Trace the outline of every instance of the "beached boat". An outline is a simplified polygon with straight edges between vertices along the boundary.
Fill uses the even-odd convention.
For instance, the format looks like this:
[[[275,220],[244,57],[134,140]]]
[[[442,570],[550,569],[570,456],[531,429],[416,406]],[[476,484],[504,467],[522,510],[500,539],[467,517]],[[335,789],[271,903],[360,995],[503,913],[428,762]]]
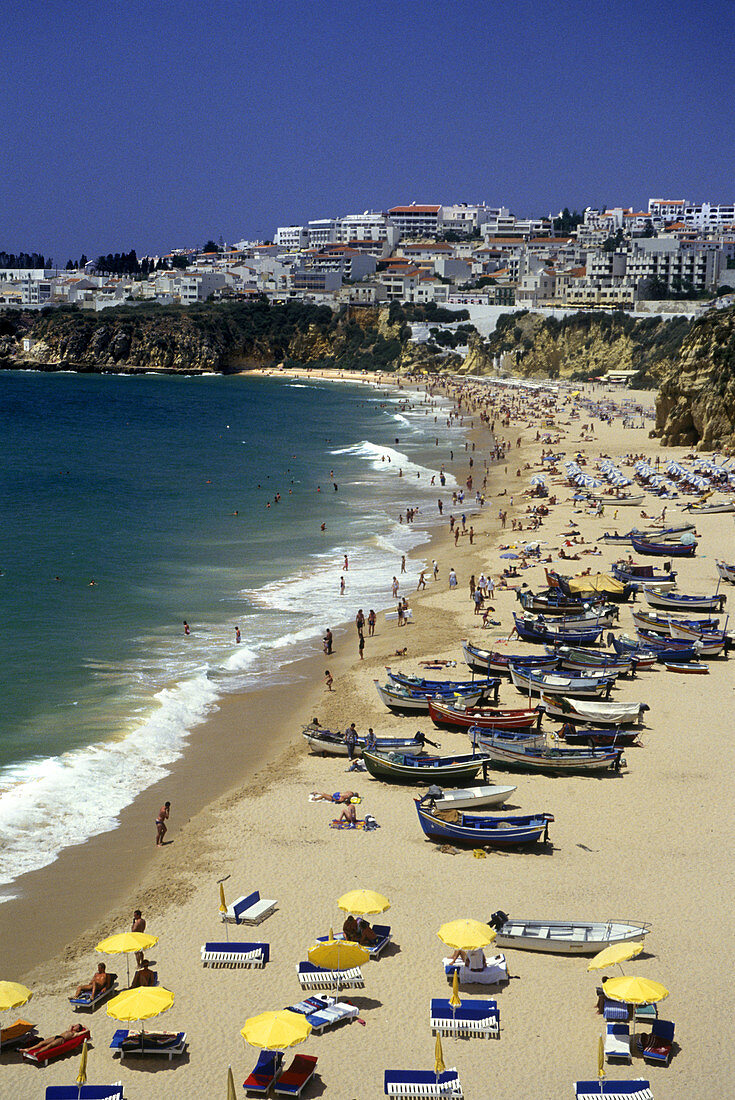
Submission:
[[[485,785],[437,792],[431,791],[433,804],[438,810],[455,809],[474,810],[503,804],[517,788],[516,786]]]
[[[625,725],[642,720],[643,713],[649,709],[648,704],[605,701],[594,701],[563,698],[559,698],[543,693],[541,700],[548,714],[566,720],[592,725]]]
[[[502,817],[467,813],[459,809],[435,810],[421,804],[421,800],[416,799],[415,804],[422,830],[429,839],[448,843],[464,845],[468,844],[475,848],[485,845],[500,846],[512,845],[517,846],[548,839],[548,824],[554,820],[553,815],[545,813],[523,816],[509,816]]]
[[[549,734],[551,738],[562,738],[563,742],[570,745],[586,745],[591,748],[623,747],[636,743],[641,730],[616,727],[610,727],[606,729],[596,729],[588,727],[574,727],[569,723],[565,723],[558,733]]]
[[[557,625],[539,621],[514,614],[515,629],[522,640],[543,644],[547,643],[551,644],[592,645],[598,641],[604,629],[603,625],[581,629],[560,629]]]
[[[583,613],[585,609],[585,604],[581,597],[573,597],[565,596],[558,587],[549,589],[545,592],[535,593],[529,590],[516,592],[516,597],[525,611],[548,616],[573,616]],[[602,602],[603,597],[599,597],[597,602]]]
[[[494,948],[513,948],[552,953],[575,955],[592,955],[613,944],[642,940],[650,930],[649,923],[611,920],[605,922],[545,920],[530,920],[523,918],[510,918],[501,911],[491,917],[490,923],[497,933]]]
[[[722,561],[716,560],[716,566],[719,577],[731,583],[735,583],[735,565],[728,564]]]
[[[513,654],[495,650],[486,650],[472,644],[467,639],[461,642],[465,661],[472,670],[478,672],[496,672],[509,674],[509,665],[511,661],[521,667],[525,665],[550,669],[555,668],[557,663],[552,657],[546,658]]]
[[[609,696],[615,677],[597,671],[589,675],[567,675],[555,672],[546,673],[511,668],[511,678],[514,685],[521,694],[539,695],[544,691],[550,694],[577,697],[598,698]]]
[[[460,705],[473,706],[478,704],[483,696],[482,690],[468,692],[462,695],[455,694],[445,695],[415,692],[395,684],[387,684],[383,685],[376,679],[374,683],[381,699],[391,710],[407,713],[421,713],[428,714],[429,708],[429,702],[432,697]]]
[[[716,655],[710,651],[712,647],[724,647],[727,651],[730,647],[730,636],[726,630],[719,630],[704,629],[685,623],[671,622],[670,627],[671,639],[697,646],[702,655],[711,656]]]
[[[433,696],[438,695],[442,697],[460,695],[466,692],[481,691],[485,699],[490,702],[497,702],[498,690],[501,680],[497,678],[486,678],[469,681],[443,681],[426,679],[413,675],[394,672],[390,667],[386,667],[386,672],[390,681],[415,693],[429,694]]]
[[[625,583],[618,578],[605,573],[585,574],[569,577],[547,568],[546,571],[547,579],[569,597],[580,599],[587,603],[602,601],[617,603],[627,602],[633,594],[635,587]]]
[[[435,726],[456,729],[468,729],[474,726],[491,726],[508,730],[520,730],[529,729],[540,722],[540,714],[537,709],[525,708],[463,707],[437,699],[430,699],[428,713]]]
[[[469,783],[479,771],[487,766],[487,759],[484,755],[464,754],[443,757],[433,756],[418,756],[403,752],[379,753],[363,750],[363,758],[368,772],[376,778],[387,782],[444,786],[463,786]]]
[[[342,756],[349,756],[348,747],[342,733],[331,731],[311,724],[303,727],[302,734],[312,750],[317,753]],[[411,738],[376,738],[376,751],[382,752],[395,751],[413,751],[417,753],[421,753],[423,742],[419,737]],[[360,756],[366,743],[366,736],[359,736],[354,748],[353,755]]]
[[[638,507],[643,503],[645,498],[643,494],[637,495],[626,494],[622,495],[614,495],[592,494],[590,499],[597,503],[610,506],[611,508],[628,507]]]
[[[664,666],[668,671],[687,674],[709,674],[709,666],[696,662],[692,662],[686,663],[670,661],[663,661]]]
[[[716,631],[720,629],[720,625],[718,619],[683,619],[671,614],[660,615],[650,611],[640,610],[632,614],[633,623],[638,628],[665,637],[672,637],[672,626],[682,626],[695,630],[704,632],[711,631]]]
[[[679,524],[659,529],[655,528],[639,529],[635,527],[625,534],[620,535],[616,532],[607,532],[601,536],[599,540],[611,543],[630,543],[632,536],[655,539],[659,542],[667,542],[672,540],[679,541],[681,536],[695,530],[695,524],[688,522],[684,522]]]
[[[597,651],[587,648],[579,648],[564,645],[553,647],[547,647],[547,653],[555,655],[558,659],[561,668],[573,671],[600,670],[615,676],[627,675],[632,670],[632,660],[627,657],[621,656],[614,651]]]
[[[585,747],[506,739],[500,734],[493,735],[488,731],[479,730],[471,734],[475,745],[486,753],[495,766],[516,770],[554,775],[612,771],[620,771],[621,749],[593,749]]]
[[[676,571],[664,570],[657,570],[652,566],[624,563],[615,563],[612,568],[614,575],[623,582],[639,591],[645,585],[654,590],[669,590],[675,587],[677,575]]]
[[[640,538],[635,535],[631,535],[631,544],[636,552],[645,556],[674,557],[694,557],[696,552],[697,542],[692,538],[692,542],[656,542]]]
[[[643,593],[649,606],[662,609],[681,613],[700,612],[715,612],[720,613],[727,599],[726,593],[722,593],[705,596],[697,596],[670,592],[666,593],[643,587]]]
[[[653,649],[657,648],[657,658],[660,662],[666,659],[687,661],[693,658],[718,656],[723,650],[728,641],[723,631],[718,635],[696,633],[696,637],[686,638],[669,637],[667,640],[640,628],[636,628],[636,633],[642,644]]]
[[[680,644],[675,642],[671,639],[666,639],[637,630],[638,636],[635,640],[624,634],[612,641],[613,647],[622,654],[629,654],[637,659],[642,657],[648,661],[652,654],[656,662],[660,662],[665,659],[685,661],[697,659],[699,654],[692,645]]]
[[[693,502],[685,506],[685,510],[693,514],[699,515],[704,514],[735,513],[735,503],[731,500],[724,500],[720,501]]]

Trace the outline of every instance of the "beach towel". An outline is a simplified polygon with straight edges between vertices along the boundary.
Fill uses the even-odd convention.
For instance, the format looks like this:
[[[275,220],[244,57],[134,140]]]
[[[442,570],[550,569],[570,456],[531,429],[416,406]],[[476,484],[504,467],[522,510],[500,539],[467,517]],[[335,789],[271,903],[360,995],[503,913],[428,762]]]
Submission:
[[[338,820],[333,820],[329,823],[329,827],[335,829],[346,829],[350,830],[363,829],[365,828],[365,820],[359,820],[354,823]]]

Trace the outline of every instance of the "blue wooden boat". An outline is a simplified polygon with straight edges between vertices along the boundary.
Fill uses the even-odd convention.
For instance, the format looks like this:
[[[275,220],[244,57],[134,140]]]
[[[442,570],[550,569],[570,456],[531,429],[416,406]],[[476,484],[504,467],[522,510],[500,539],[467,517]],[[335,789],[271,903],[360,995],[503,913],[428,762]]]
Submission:
[[[302,734],[313,752],[329,755],[349,756],[348,746],[342,733],[317,726],[312,723],[302,727]],[[413,738],[387,737],[376,738],[375,745],[375,751],[381,752],[398,751],[410,751],[420,755],[423,748],[425,740],[422,735],[417,734]],[[353,756],[360,756],[367,743],[367,737],[360,735],[353,749]]]
[[[676,582],[677,572],[672,570],[657,570],[653,565],[633,565],[618,563],[612,566],[613,575],[627,585],[639,590],[645,585],[656,588],[657,590],[673,588]]]
[[[673,646],[659,638],[633,640],[623,637],[613,639],[613,647],[622,654],[638,655],[649,658],[652,654],[657,661],[666,660],[685,661],[696,660],[698,656],[697,652],[692,645],[679,647]]]
[[[545,657],[536,657],[526,654],[520,655],[482,649],[466,640],[461,643],[465,661],[473,671],[482,672],[500,672],[509,674],[511,662],[518,667],[527,667],[542,668],[550,670],[558,666],[558,662],[553,656]]]
[[[638,628],[667,637],[674,637],[673,628],[681,627],[700,632],[715,632],[720,630],[720,625],[718,619],[685,619],[677,618],[671,615],[660,615],[643,610],[632,613],[633,624]]]
[[[468,813],[461,810],[438,811],[430,804],[422,806],[422,800],[415,799],[416,810],[424,834],[430,839],[443,842],[478,847],[485,845],[500,846],[529,844],[548,839],[548,826],[554,819],[553,815],[546,813],[521,816],[510,815],[502,816]]]
[[[517,770],[554,775],[615,771],[619,770],[622,758],[620,749],[592,749],[580,746],[566,747],[535,743],[531,741],[510,740],[501,735],[489,736],[490,731],[479,731],[475,742],[496,766]]]
[[[605,671],[616,677],[628,674],[632,668],[632,660],[628,657],[622,656],[615,652],[594,650],[564,645],[547,647],[547,652],[557,657],[561,668],[573,671],[581,671],[594,670]]]
[[[586,604],[603,602],[604,597],[600,596],[593,600],[584,600],[580,597],[565,595],[560,588],[549,588],[545,592],[535,593],[529,590],[516,592],[516,598],[526,611],[552,616],[567,616],[583,613]]]
[[[521,694],[538,695],[545,691],[551,694],[578,697],[609,697],[616,678],[598,669],[587,675],[562,671],[542,672],[530,669],[523,670],[512,667],[511,678],[514,685]]]
[[[674,557],[691,557],[695,556],[697,545],[696,539],[692,538],[691,542],[656,542],[647,540],[631,534],[631,544],[636,552],[645,556]]]
[[[718,593],[708,596],[699,596],[668,592],[661,592],[644,586],[643,593],[649,606],[659,609],[683,613],[692,612],[710,612],[721,613],[727,598],[726,593]]]
[[[453,695],[481,690],[486,697],[492,696],[497,703],[498,691],[500,678],[487,678],[468,681],[447,681],[429,680],[416,676],[392,671],[391,667],[385,667],[389,680],[409,690],[423,694],[440,695]]]
[[[584,629],[564,630],[546,623],[524,619],[514,613],[515,628],[521,640],[543,644],[548,643],[553,645],[562,644],[581,645],[593,645],[598,641],[604,630],[604,626],[591,627]]]

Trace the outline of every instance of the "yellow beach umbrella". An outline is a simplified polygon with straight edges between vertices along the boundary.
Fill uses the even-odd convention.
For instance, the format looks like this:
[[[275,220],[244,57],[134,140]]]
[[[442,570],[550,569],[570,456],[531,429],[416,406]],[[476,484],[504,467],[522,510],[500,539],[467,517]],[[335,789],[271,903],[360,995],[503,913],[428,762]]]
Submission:
[[[143,952],[158,943],[158,938],[147,933],[133,932],[127,932],[113,935],[98,943],[95,950],[101,953],[112,954],[124,954],[128,955],[135,952]],[[129,959],[126,959],[128,980],[129,985]]]
[[[225,897],[224,888],[222,882],[219,885],[219,893],[220,899],[219,912],[223,914],[227,912],[227,907]]]
[[[459,1007],[461,1004],[461,999],[459,995],[459,973],[456,969],[453,976],[452,993],[449,1002],[453,1008]]]
[[[31,990],[19,983],[4,981],[0,981],[0,1011],[5,1011],[14,1008],[20,1007],[29,1001],[33,995]],[[1,1048],[1,1033],[0,1035],[0,1050]]]
[[[497,933],[488,925],[474,919],[459,919],[443,924],[437,933],[440,940],[448,946],[467,951],[485,947],[494,941]]]
[[[600,1035],[598,1040],[597,1059],[597,1067],[598,1077],[601,1082],[605,1075],[604,1064],[604,1040],[602,1035]]]
[[[305,1041],[312,1029],[304,1017],[296,1013],[285,1010],[265,1012],[248,1019],[241,1030],[241,1034],[247,1043],[260,1049],[271,1050],[282,1050]]]
[[[390,901],[381,894],[371,890],[361,889],[355,889],[344,894],[337,902],[338,907],[345,912],[359,915],[378,914],[383,912],[390,908]]]
[[[646,1004],[655,1003],[664,999],[669,995],[669,991],[660,983],[643,977],[621,975],[610,979],[603,983],[603,989],[606,996],[614,1000],[632,1004]]]
[[[125,990],[112,999],[107,1006],[107,1014],[114,1019],[126,1022],[148,1019],[168,1010],[174,1004],[174,993],[160,986],[142,987]]]
[[[438,1079],[440,1074],[444,1073],[446,1068],[443,1058],[443,1053],[441,1041],[441,1036],[437,1034],[435,1046],[435,1073]]]
[[[237,1098],[233,1076],[231,1065],[228,1067],[227,1082],[227,1095],[226,1100],[237,1100]]]
[[[22,984],[8,981],[0,981],[0,1011],[5,1011],[10,1009],[19,1007],[28,1002],[32,996],[32,991]]]
[[[310,949],[307,955],[308,961],[318,966],[333,970],[344,970],[360,966],[369,959],[369,953],[365,947],[350,941],[334,939],[330,929],[330,936],[325,942],[319,943]]]
[[[625,943],[612,944],[596,954],[590,961],[587,968],[588,971],[604,969],[611,965],[619,965],[623,962],[635,957],[642,952],[644,945],[638,942],[629,942]]]
[[[87,1071],[88,1043],[86,1038],[83,1043],[78,1073],[76,1081],[80,1086],[86,1083],[87,1079]]]

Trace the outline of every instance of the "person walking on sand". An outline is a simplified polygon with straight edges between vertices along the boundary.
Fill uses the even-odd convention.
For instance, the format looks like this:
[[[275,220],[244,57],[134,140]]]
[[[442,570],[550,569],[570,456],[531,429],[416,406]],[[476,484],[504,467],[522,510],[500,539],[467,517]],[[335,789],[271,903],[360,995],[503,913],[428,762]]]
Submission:
[[[170,818],[170,802],[168,801],[160,808],[156,822],[157,835],[156,838],[156,846],[162,846],[164,837],[167,831],[166,821]]]
[[[418,579],[417,587],[416,591],[426,588],[425,570],[421,570]]]
[[[367,619],[368,627],[368,636],[374,636],[375,631],[376,619],[376,613],[372,608],[369,612]]]
[[[457,578],[455,570],[452,567],[449,572],[449,588],[456,588],[457,584]]]
[[[140,909],[136,909],[133,915],[133,919],[131,927],[131,932],[136,933],[144,933],[146,928],[146,922],[143,917]],[[141,966],[144,958],[144,953],[142,950],[135,952],[136,963],[139,968]]]
[[[333,678],[329,670],[327,669],[324,674],[325,676],[325,683],[326,689],[330,692],[334,689],[332,688],[333,682]]]

